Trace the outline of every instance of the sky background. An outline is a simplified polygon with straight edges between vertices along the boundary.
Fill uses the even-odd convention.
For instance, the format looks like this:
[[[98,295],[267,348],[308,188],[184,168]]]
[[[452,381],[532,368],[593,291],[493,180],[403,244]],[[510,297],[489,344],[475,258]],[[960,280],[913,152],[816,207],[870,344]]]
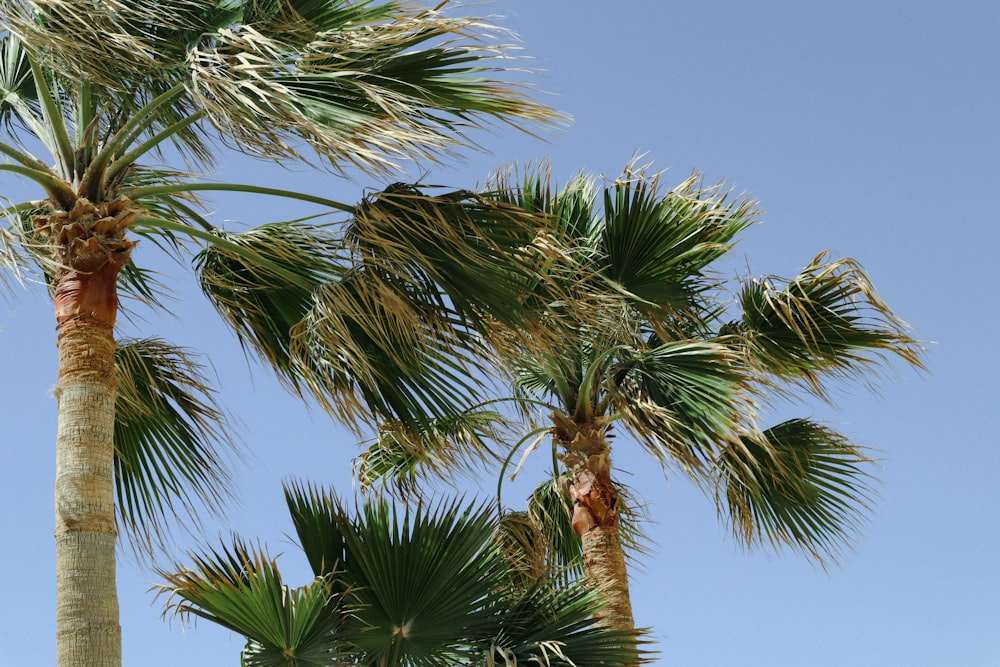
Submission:
[[[823,250],[855,258],[866,268],[884,297],[927,343],[929,375],[896,366],[880,384],[877,397],[858,387],[843,386],[835,408],[814,404],[788,413],[822,419],[874,450],[881,460],[879,499],[871,520],[843,563],[825,572],[796,554],[741,551],[717,519],[713,503],[675,473],[664,476],[656,464],[624,439],[617,441],[615,465],[649,506],[654,551],[633,568],[632,587],[637,624],[650,627],[660,666],[1000,667],[1000,485],[1000,439],[992,420],[1000,413],[999,356],[990,351],[1000,320],[997,273],[1000,88],[1000,1],[841,3],[632,0],[610,3],[499,0],[478,8],[518,34],[540,75],[532,78],[542,100],[576,117],[572,126],[540,140],[504,128],[472,135],[487,151],[446,167],[426,167],[425,181],[470,188],[503,163],[548,160],[562,183],[578,170],[615,176],[637,151],[677,183],[698,168],[710,182],[721,180],[761,201],[762,223],[745,233],[728,270],[790,276]],[[54,323],[44,291],[35,287],[0,300],[0,418],[6,426],[0,451],[0,504],[5,545],[0,550],[0,665],[54,665],[54,567],[52,528],[56,372]],[[176,317],[154,315],[121,333],[160,336],[205,352],[221,380],[221,400],[241,421],[239,436],[248,452],[234,469],[241,497],[221,521],[208,521],[210,539],[232,530],[267,543],[292,584],[308,581],[306,564],[285,536],[292,531],[281,497],[280,480],[294,478],[332,485],[348,496],[357,440],[316,409],[303,407],[260,368],[252,369],[186,273],[169,266]],[[163,606],[149,591],[156,576],[126,557],[119,573],[125,664],[154,667],[238,665],[241,639],[206,622],[189,629],[160,619]],[[386,183],[362,177],[352,183],[303,172],[287,172],[231,154],[223,159],[221,179],[286,184],[349,202]],[[218,198],[217,217],[255,224],[298,215],[273,203]],[[6,175],[0,186],[7,195],[25,186]],[[140,262],[155,252],[149,243],[136,252]],[[194,543],[181,538],[176,557]],[[505,495],[511,505],[519,501],[517,489]]]

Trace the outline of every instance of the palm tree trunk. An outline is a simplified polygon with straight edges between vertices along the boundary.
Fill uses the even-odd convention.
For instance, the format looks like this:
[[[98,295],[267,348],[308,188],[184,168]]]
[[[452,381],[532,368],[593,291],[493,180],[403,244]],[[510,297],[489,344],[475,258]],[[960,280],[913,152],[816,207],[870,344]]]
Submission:
[[[634,623],[628,583],[628,573],[620,537],[618,500],[619,494],[610,477],[611,465],[607,423],[603,419],[594,418],[591,423],[579,424],[563,415],[554,414],[555,436],[565,452],[562,459],[570,473],[571,481],[568,491],[573,504],[573,528],[581,539],[586,577],[601,589],[605,598],[605,605],[597,615],[605,626],[626,631],[634,631]]]
[[[114,413],[116,390],[113,329],[116,307],[115,281],[120,267],[110,263],[92,275],[69,272],[59,278],[54,301],[58,326],[59,380],[56,394],[58,401],[58,426],[56,447],[55,530],[57,577],[57,663],[59,667],[121,667],[121,636],[116,584],[113,446]]]

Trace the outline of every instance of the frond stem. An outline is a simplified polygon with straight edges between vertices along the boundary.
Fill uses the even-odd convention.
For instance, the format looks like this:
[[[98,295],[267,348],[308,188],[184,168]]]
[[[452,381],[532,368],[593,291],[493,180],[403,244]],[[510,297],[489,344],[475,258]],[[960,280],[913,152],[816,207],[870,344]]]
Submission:
[[[24,176],[35,182],[44,189],[51,200],[66,210],[71,209],[76,199],[74,191],[68,186],[64,180],[57,177],[47,170],[43,171],[22,166],[9,164],[0,164],[0,171],[7,171]]]
[[[182,84],[177,84],[152,100],[130,116],[124,125],[112,135],[110,139],[89,163],[82,180],[87,190],[92,191],[102,182],[107,167],[112,161],[117,156],[143,132],[155,122],[155,112],[162,106],[171,102],[186,91]],[[200,118],[205,112],[198,112],[192,115]]]
[[[505,476],[506,470],[509,466],[514,456],[523,445],[530,439],[542,436],[552,428],[547,426],[534,429],[521,438],[513,447],[501,466],[498,477],[497,488],[497,504],[498,512],[501,516],[503,512],[502,497],[502,488]]]
[[[280,189],[241,184],[219,183],[186,183],[182,184],[136,187],[124,192],[132,201],[138,201],[144,197],[192,191],[232,191],[269,196],[275,196],[307,202],[329,207],[335,210],[354,214],[355,206],[317,196]]]
[[[38,97],[41,104],[44,119],[52,130],[52,135],[55,140],[55,156],[59,161],[62,171],[68,179],[72,179],[74,162],[74,149],[63,117],[45,77],[45,73],[27,51],[26,56],[32,71]]]
[[[124,154],[114,161],[106,170],[102,180],[105,181],[113,179],[116,175],[136,162],[138,158],[157,147],[163,140],[179,132],[198,121],[204,116],[203,111],[192,115],[167,127],[130,151]]]

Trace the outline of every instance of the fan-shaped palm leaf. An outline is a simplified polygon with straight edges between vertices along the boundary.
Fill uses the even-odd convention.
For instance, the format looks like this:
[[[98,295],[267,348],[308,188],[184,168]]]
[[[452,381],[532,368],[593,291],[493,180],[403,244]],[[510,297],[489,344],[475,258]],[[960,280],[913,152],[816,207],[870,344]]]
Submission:
[[[349,609],[342,605],[342,595],[333,594],[325,579],[318,579],[308,586],[291,588],[284,584],[275,560],[269,559],[258,550],[248,547],[237,540],[232,547],[223,547],[195,557],[195,568],[172,573],[160,570],[166,583],[160,586],[161,592],[170,592],[166,610],[182,615],[197,615],[247,637],[249,642],[241,655],[244,667],[328,667],[339,662],[350,647],[342,630]]]
[[[740,297],[744,316],[734,329],[747,344],[750,358],[764,370],[784,380],[798,381],[822,398],[828,394],[821,381],[824,375],[855,377],[871,372],[890,355],[896,355],[917,368],[923,368],[919,345],[909,334],[909,326],[896,316],[876,292],[868,277],[857,263],[849,259],[831,260],[826,253],[818,256],[797,276],[780,287],[775,279],[745,281]]]
[[[171,594],[168,609],[201,616],[247,636],[246,665],[305,666],[344,664],[378,664],[386,667],[455,664],[623,665],[639,657],[634,633],[616,633],[596,626],[592,614],[599,601],[579,587],[559,588],[543,579],[513,586],[506,561],[494,540],[495,522],[482,508],[455,503],[397,511],[383,502],[368,503],[351,515],[331,493],[294,483],[284,489],[297,531],[318,578],[305,589],[289,589],[283,584],[274,562],[241,544],[195,557],[195,567],[175,574],[162,573],[167,582],[160,589]]]
[[[722,184],[709,188],[702,187],[697,174],[665,194],[660,194],[660,174],[650,175],[643,169],[630,166],[617,180],[604,190],[603,227],[599,248],[605,252],[606,273],[629,293],[683,320],[692,316],[705,317],[703,299],[699,296],[716,283],[706,273],[706,267],[730,250],[733,239],[754,221],[754,203],[746,199],[730,202]]]
[[[228,467],[224,451],[232,447],[228,425],[201,366],[191,356],[190,351],[170,345],[158,339],[121,340],[115,357],[118,379],[114,438],[115,446],[115,475],[120,525],[134,546],[146,549],[166,533],[168,524],[183,514],[195,519],[204,508],[214,510],[229,493]]]
[[[272,3],[212,0],[172,0],[152,6],[129,2],[74,3],[63,0],[44,0],[29,4],[7,0],[0,7],[11,30],[46,56],[45,64],[73,81],[87,81],[115,99],[115,109],[137,109],[148,101],[123,82],[155,80],[164,84],[158,92],[174,91],[163,112],[175,120],[206,118],[238,147],[275,159],[299,156],[294,145],[303,141],[338,168],[347,163],[377,173],[396,168],[395,159],[438,158],[461,139],[461,129],[495,119],[510,123],[552,120],[557,115],[525,98],[518,86],[485,73],[484,64],[494,60],[494,72],[506,69],[497,57],[511,49],[476,38],[497,31],[481,18],[444,16],[442,8],[422,9],[399,3],[288,0]],[[193,134],[178,135],[196,154],[208,156]]]
[[[663,343],[650,350],[624,350],[613,373],[613,383],[608,388],[624,423],[657,459],[666,464],[679,462],[692,472],[702,470],[717,447],[733,438],[737,428],[752,410],[748,395],[747,379],[738,364],[738,358],[728,347],[715,343],[692,340]]]
[[[749,545],[765,543],[799,549],[823,562],[826,558],[836,558],[849,536],[856,532],[870,508],[871,492],[869,467],[870,459],[844,436],[827,427],[805,419],[792,419],[775,426],[753,437],[746,436],[726,447],[719,457],[718,470],[721,485],[718,497],[720,509],[730,522],[734,533],[742,543]]]

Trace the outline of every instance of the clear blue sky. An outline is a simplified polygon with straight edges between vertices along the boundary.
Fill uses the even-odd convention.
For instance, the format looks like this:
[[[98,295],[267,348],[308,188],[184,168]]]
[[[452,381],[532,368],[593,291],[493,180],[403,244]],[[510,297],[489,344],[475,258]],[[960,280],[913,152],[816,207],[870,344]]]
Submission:
[[[897,368],[873,397],[858,387],[844,388],[836,410],[812,404],[803,413],[825,420],[876,450],[882,460],[880,498],[871,522],[843,564],[825,572],[794,554],[744,553],[726,536],[711,502],[678,476],[666,477],[637,450],[620,441],[615,461],[649,505],[655,549],[635,570],[632,583],[637,623],[652,627],[661,666],[840,667],[1000,667],[1000,438],[991,420],[1000,414],[1000,362],[991,347],[1000,319],[996,265],[1000,234],[996,181],[1000,173],[1000,1],[860,3],[623,0],[617,4],[556,0],[499,0],[480,8],[520,35],[548,102],[576,117],[575,124],[544,142],[503,129],[475,136],[489,152],[447,168],[430,168],[426,181],[469,188],[502,163],[549,158],[563,180],[579,169],[613,175],[639,150],[679,182],[694,167],[758,198],[765,213],[736,251],[753,273],[790,275],[823,249],[855,258],[870,272],[885,299],[928,340],[929,376]],[[0,415],[5,425],[0,455],[0,503],[5,546],[0,552],[0,570],[6,573],[0,610],[0,666],[54,664],[52,507],[55,357],[53,319],[41,289],[0,301]],[[291,530],[280,496],[280,479],[298,477],[333,485],[348,495],[355,440],[318,411],[301,408],[263,370],[248,371],[243,355],[185,276],[174,281],[177,319],[154,316],[123,333],[156,334],[207,352],[221,380],[224,401],[242,420],[241,437],[250,453],[236,471],[243,501],[209,529],[212,535],[233,530],[266,541],[292,577],[306,582],[306,567],[283,535]],[[126,664],[153,667],[238,665],[239,639],[208,624],[186,629],[159,620],[161,607],[147,591],[155,577],[127,560],[119,572]],[[225,177],[267,183],[280,180],[351,202],[374,180],[346,183],[284,172],[232,155],[225,162]],[[249,206],[218,199],[218,216],[254,224],[296,214],[256,200]],[[22,187],[5,176],[4,193]]]

